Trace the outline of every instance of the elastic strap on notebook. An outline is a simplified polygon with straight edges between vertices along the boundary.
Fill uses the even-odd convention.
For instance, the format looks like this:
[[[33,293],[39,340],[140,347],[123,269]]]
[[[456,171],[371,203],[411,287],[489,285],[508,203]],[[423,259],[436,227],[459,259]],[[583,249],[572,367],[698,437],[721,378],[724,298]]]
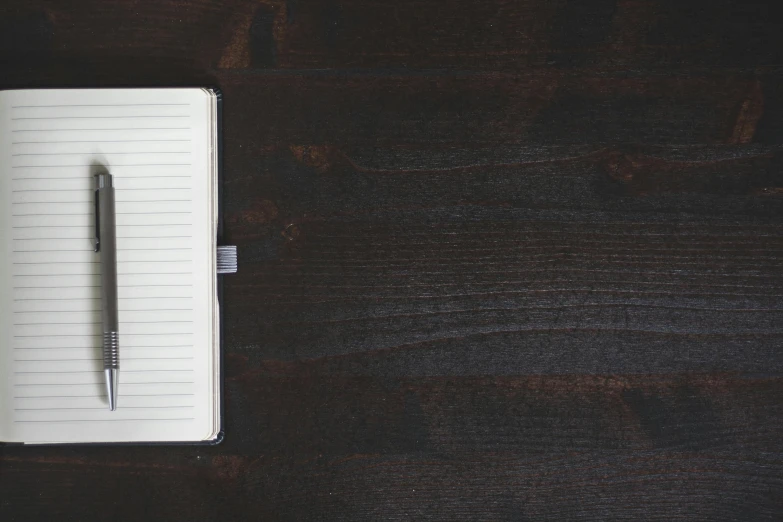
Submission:
[[[229,246],[217,246],[217,274],[222,274],[237,273],[237,248],[234,244]]]

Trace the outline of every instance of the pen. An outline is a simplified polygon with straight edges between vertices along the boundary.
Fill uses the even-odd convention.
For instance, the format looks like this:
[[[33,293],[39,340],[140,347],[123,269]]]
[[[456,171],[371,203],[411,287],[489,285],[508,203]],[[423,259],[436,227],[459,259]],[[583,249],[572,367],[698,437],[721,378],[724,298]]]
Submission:
[[[119,333],[116,255],[115,197],[112,176],[108,173],[102,173],[94,176],[96,185],[95,194],[95,251],[100,254],[101,277],[102,325],[102,338],[103,362],[107,393],[110,410],[116,410],[117,402],[119,367]]]

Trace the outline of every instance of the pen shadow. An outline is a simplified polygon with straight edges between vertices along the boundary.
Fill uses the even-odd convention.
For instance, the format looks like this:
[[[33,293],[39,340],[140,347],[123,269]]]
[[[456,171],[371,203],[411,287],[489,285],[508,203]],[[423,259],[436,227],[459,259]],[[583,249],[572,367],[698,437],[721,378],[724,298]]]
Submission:
[[[96,154],[96,156],[101,156],[100,158],[96,157],[90,162],[89,169],[89,175],[91,179],[96,175],[110,172],[109,171],[108,162],[102,155]]]
[[[104,381],[103,370],[102,328],[101,313],[102,301],[100,283],[100,276],[101,266],[98,260],[98,253],[92,252],[96,263],[92,264],[95,268],[94,284],[90,285],[90,291],[89,293],[94,325],[92,331],[93,347],[92,354],[92,369],[98,377],[95,381],[92,392],[100,398],[100,401],[108,407],[108,399],[106,396],[106,386]]]

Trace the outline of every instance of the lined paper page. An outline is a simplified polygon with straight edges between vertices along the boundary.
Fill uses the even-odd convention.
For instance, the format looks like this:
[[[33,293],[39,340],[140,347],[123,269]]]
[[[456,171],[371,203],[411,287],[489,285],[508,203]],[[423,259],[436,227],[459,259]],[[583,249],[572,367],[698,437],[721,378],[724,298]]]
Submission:
[[[6,212],[10,269],[10,352],[6,392],[11,394],[11,439],[26,441],[158,441],[199,440],[212,429],[210,278],[208,258],[210,247],[209,105],[207,93],[199,89],[132,90],[6,91],[5,127],[10,146],[3,161],[10,212]],[[94,253],[94,172],[103,164],[115,178],[120,324],[120,380],[117,412],[108,411],[101,360],[100,267],[98,254]]]

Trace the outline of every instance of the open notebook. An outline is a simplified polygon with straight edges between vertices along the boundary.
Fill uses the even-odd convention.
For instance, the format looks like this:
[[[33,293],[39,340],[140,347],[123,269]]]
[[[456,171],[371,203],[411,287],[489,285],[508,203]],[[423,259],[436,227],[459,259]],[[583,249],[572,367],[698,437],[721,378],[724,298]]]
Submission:
[[[220,362],[216,264],[218,133],[218,95],[212,90],[195,88],[158,89],[22,90],[0,92],[0,441],[29,443],[98,442],[178,442],[215,441],[220,433]],[[120,381],[117,411],[109,411],[102,371],[99,258],[93,251],[94,173],[102,165],[115,177],[120,335]]]

